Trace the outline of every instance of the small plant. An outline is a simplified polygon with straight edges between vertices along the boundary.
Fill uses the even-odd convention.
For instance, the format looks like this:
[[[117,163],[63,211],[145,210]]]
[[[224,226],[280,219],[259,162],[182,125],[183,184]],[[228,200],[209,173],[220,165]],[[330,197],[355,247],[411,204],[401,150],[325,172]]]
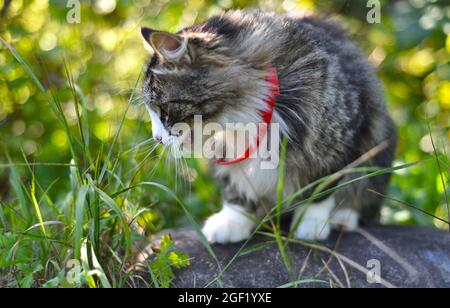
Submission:
[[[170,234],[168,235],[163,235],[161,241],[160,248],[153,247],[152,249],[155,254],[154,260],[150,262],[149,266],[149,271],[151,274],[152,280],[155,287],[160,287],[165,288],[169,287],[172,281],[175,277],[174,269],[180,269],[189,266],[190,262],[189,258],[186,254],[174,250],[174,244]]]

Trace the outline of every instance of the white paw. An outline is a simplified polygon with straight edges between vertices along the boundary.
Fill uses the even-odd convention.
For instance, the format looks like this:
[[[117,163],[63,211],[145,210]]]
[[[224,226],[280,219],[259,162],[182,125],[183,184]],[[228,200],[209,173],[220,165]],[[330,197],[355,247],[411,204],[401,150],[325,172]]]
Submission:
[[[225,204],[221,212],[210,217],[205,224],[202,230],[207,240],[211,243],[218,243],[222,244],[239,242],[249,238],[255,226],[255,222],[248,215],[243,208],[235,205]]]
[[[322,202],[311,204],[306,208],[300,208],[296,210],[291,229],[298,225],[298,227],[294,233],[295,238],[310,241],[315,241],[326,240],[329,236],[331,232],[331,227],[329,221],[330,215],[335,206],[334,196],[322,201]]]
[[[297,229],[295,233],[295,238],[304,240],[309,241],[317,241],[326,240],[329,236],[331,232],[331,228],[329,223],[320,219],[313,219],[309,218],[311,219],[306,219],[302,220],[301,224]]]
[[[332,213],[330,222],[334,228],[342,228],[346,231],[354,231],[357,229],[359,222],[359,214],[355,210],[347,208],[344,208],[340,209],[335,209],[337,210]]]

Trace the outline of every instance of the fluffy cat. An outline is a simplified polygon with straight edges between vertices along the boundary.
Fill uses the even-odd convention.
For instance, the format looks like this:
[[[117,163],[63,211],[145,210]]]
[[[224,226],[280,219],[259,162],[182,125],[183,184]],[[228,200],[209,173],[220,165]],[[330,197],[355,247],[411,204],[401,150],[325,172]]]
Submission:
[[[296,16],[257,12],[230,11],[182,30],[175,34],[142,28],[142,35],[152,52],[143,87],[143,96],[151,116],[153,135],[158,142],[171,146],[177,136],[171,131],[174,124],[182,122],[193,124],[194,115],[201,115],[205,121],[247,123],[260,121],[258,112],[262,99],[267,93],[267,66],[277,68],[280,93],[277,97],[272,121],[280,124],[282,136],[288,139],[285,167],[284,195],[288,196],[311,182],[339,171],[375,148],[380,150],[362,160],[362,166],[386,168],[392,165],[396,144],[395,128],[386,110],[383,94],[375,72],[363,54],[336,24],[311,16]],[[250,236],[258,221],[276,202],[276,189],[279,173],[278,169],[260,169],[258,158],[251,158],[232,165],[211,165],[223,188],[223,210],[208,219],[203,229],[204,234],[211,243],[225,243],[242,241]],[[382,175],[353,183],[296,210],[293,224],[295,237],[307,240],[325,240],[334,226],[343,227],[347,230],[354,230],[360,221],[371,221],[378,218],[381,198],[367,189],[385,193],[390,175]],[[362,174],[344,174],[338,181],[346,182]],[[308,197],[306,192],[296,200]]]

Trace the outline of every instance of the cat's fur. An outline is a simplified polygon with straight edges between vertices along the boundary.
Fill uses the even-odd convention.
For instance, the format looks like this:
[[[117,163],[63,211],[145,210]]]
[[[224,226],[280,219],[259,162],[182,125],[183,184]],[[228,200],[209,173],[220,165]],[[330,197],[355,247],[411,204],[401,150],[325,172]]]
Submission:
[[[248,123],[260,121],[257,111],[263,98],[267,94],[266,67],[270,64],[278,69],[280,94],[277,98],[273,121],[280,124],[283,135],[289,138],[286,162],[285,197],[315,180],[339,171],[372,149],[384,143],[383,149],[363,162],[363,166],[390,167],[394,158],[396,135],[393,123],[387,113],[382,91],[374,70],[361,52],[336,24],[311,16],[294,16],[255,12],[231,11],[182,30],[175,35],[143,28],[142,34],[154,51],[147,71],[143,91],[145,102],[151,112],[155,138],[166,144],[171,137],[169,131],[176,122],[190,122],[194,115],[202,115],[207,121]],[[204,233],[211,242],[227,243],[243,240],[250,235],[258,219],[276,203],[276,192],[279,170],[262,170],[256,167],[259,159],[249,159],[241,163],[229,166],[214,166],[215,173],[222,183],[224,209],[206,222]],[[309,206],[298,209],[294,216],[303,218],[295,233],[298,238],[313,240],[326,238],[330,231],[330,222],[342,224],[349,230],[356,228],[359,220],[369,221],[378,218],[381,198],[367,190],[371,189],[384,194],[389,181],[389,175],[380,175],[342,188],[332,195],[315,201]],[[354,174],[340,177],[340,184],[362,174]]]

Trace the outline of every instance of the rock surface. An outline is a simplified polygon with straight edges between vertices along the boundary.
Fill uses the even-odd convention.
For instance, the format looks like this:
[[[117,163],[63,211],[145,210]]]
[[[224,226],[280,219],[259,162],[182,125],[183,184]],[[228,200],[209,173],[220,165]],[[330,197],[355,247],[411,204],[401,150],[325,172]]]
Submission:
[[[371,287],[450,287],[450,233],[441,230],[416,227],[384,226],[371,226],[353,233],[341,233],[335,232],[327,242],[318,244],[298,243],[290,243],[286,248],[290,264],[290,272],[286,267],[279,249],[273,239],[267,236],[256,236],[238,253],[244,243],[228,245],[212,245],[218,262],[209,253],[194,230],[188,229],[166,230],[165,234],[170,233],[175,243],[176,249],[188,254],[191,259],[191,266],[176,272],[176,278],[173,282],[173,287],[227,287],[252,288],[288,286],[307,287]],[[151,247],[157,247],[160,237],[156,237],[140,255],[140,261],[147,261],[152,258]],[[378,267],[381,274],[381,283],[376,275]],[[239,255],[227,266],[235,255]]]

